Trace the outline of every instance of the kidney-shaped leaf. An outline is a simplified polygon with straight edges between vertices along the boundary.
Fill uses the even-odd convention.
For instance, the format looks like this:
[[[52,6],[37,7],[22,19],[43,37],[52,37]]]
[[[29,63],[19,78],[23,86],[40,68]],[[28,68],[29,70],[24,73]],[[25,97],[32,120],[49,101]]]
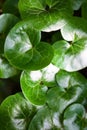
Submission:
[[[71,87],[73,87],[77,85],[78,85],[83,89],[84,93],[83,96],[84,94],[84,98],[87,94],[87,80],[83,75],[78,72],[69,72],[62,70],[60,70],[56,75],[56,81],[59,87],[61,87],[67,89]]]
[[[42,84],[41,79],[42,79],[42,75],[41,71],[37,70],[39,71],[37,71],[23,72],[21,76],[21,87],[24,95],[28,100],[34,104],[41,105],[43,105],[45,103],[46,99],[46,95],[47,87],[46,86]]]
[[[59,120],[59,113],[57,112],[55,112],[50,109],[48,109],[50,108],[46,106],[42,108],[41,108],[36,114],[32,120],[29,126],[28,130],[62,130],[62,128],[61,124]]]
[[[64,115],[64,121],[63,122],[64,126],[64,130],[86,130],[87,129],[87,125],[86,112],[84,107],[80,104],[74,104],[72,105],[71,105],[65,110]]]
[[[69,0],[65,1],[66,0],[54,0],[56,1],[50,0],[26,0],[26,2],[22,0],[19,0],[19,10],[22,17],[23,18],[29,18],[28,20],[31,25],[40,30],[48,32],[51,31],[57,30],[61,28],[61,27],[65,25],[65,19],[67,14],[71,14],[72,12],[70,6],[71,8]]]
[[[47,103],[49,107],[50,108],[54,110],[59,112],[60,113],[61,113],[65,110],[67,106],[75,102],[82,102],[83,101],[83,97],[81,95],[83,92],[82,88],[77,85],[78,86],[71,87],[65,90],[61,87],[55,87],[50,89],[47,94]]]
[[[55,79],[55,75],[58,71],[58,68],[51,64],[41,70],[35,71],[24,71],[22,72],[20,80],[21,84],[22,91],[25,97],[34,104],[41,105],[43,105],[46,101],[46,95],[48,88],[48,87],[52,87],[56,85]]]
[[[61,33],[64,39],[68,41],[74,41],[75,36],[76,34],[78,38],[87,37],[87,21],[84,19],[80,17],[77,17],[73,16],[75,17],[70,17],[66,20],[67,24],[61,28]]]
[[[87,65],[87,59],[86,61],[87,57],[87,38],[83,38],[81,39],[80,39],[70,44],[67,44],[69,43],[63,41],[59,41],[53,44],[54,50],[54,57],[52,61],[53,64],[62,69],[69,71],[75,71],[85,68]]]
[[[3,130],[27,130],[30,122],[37,110],[37,108],[31,104],[26,100],[25,99],[22,95],[23,94],[16,93],[18,94],[12,95],[14,96],[9,96],[8,98],[3,101],[0,107],[0,129]]]
[[[26,69],[35,70],[40,69],[48,65],[51,61],[53,57],[53,50],[51,46],[51,45],[41,42],[40,44],[40,32],[34,29],[28,25],[28,21],[26,22],[21,22],[16,25],[10,32],[7,37],[5,43],[5,47],[4,49],[6,58],[8,59],[11,64],[20,69]]]

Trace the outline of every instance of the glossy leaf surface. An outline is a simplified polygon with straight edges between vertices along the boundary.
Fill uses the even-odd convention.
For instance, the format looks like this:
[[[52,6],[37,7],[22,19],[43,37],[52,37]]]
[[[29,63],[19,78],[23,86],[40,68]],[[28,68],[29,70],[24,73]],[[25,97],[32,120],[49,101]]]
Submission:
[[[78,40],[77,40],[74,42],[73,42],[70,44],[65,41],[59,41],[53,44],[54,52],[54,57],[52,61],[52,63],[56,65],[58,67],[65,70],[70,71],[75,71],[85,68],[87,65],[87,59],[86,61],[87,57],[87,38],[83,38]]]
[[[46,101],[46,95],[48,88],[48,87],[52,87],[56,85],[55,78],[55,73],[59,72],[58,71],[58,68],[57,68],[51,64],[45,68],[41,70],[35,71],[26,71],[22,72],[21,79],[20,79],[22,91],[24,95],[28,100],[34,104],[41,105],[43,105]]]
[[[25,99],[22,95],[17,93],[18,94],[16,94],[12,96],[10,96],[5,100],[4,101],[1,105],[0,108],[0,129],[5,130],[24,130],[28,129],[28,126],[30,122],[37,110],[37,108],[31,104],[26,100]]]
[[[68,41],[74,41],[76,35],[78,38],[78,39],[83,37],[87,37],[87,21],[85,19],[78,17],[73,16],[75,17],[70,17],[66,20],[67,22],[67,24],[61,28],[61,33],[64,39]]]
[[[60,112],[58,113],[62,113],[65,109],[66,107],[75,102],[80,102],[84,99],[81,99],[84,97],[81,97],[81,95],[83,92],[82,88],[77,85],[78,86],[70,87],[70,88],[65,90],[62,88],[58,87],[58,86],[53,88],[48,91],[47,98],[47,103],[49,107],[50,108],[54,110]]]
[[[64,122],[63,120],[64,126],[64,130],[82,130],[80,129],[85,130],[87,129],[87,120],[86,115],[87,115],[84,107],[80,104],[74,104],[70,106],[65,110],[64,115]]]
[[[45,106],[44,108],[40,109],[34,117],[29,126],[28,130],[43,130],[41,129],[46,130],[62,130],[62,129],[59,119],[59,113],[57,112],[55,112],[49,109],[49,107]]]
[[[84,91],[85,92],[84,96],[86,96],[87,90],[87,80],[83,75],[78,72],[69,72],[62,70],[60,70],[56,75],[56,81],[59,87],[61,87],[65,89],[67,89],[71,87],[73,87],[77,85],[81,87]]]
[[[26,0],[26,2],[22,0],[20,0],[19,3],[19,10],[21,15],[23,19],[28,18],[29,23],[37,29],[48,32],[60,29],[61,27],[65,25],[65,19],[67,15],[68,14],[72,14],[72,9],[67,5],[71,5],[70,4],[69,0],[66,1],[62,0],[63,1],[59,0],[54,0],[56,1],[48,0]]]
[[[5,13],[7,14],[4,14],[0,15],[0,34],[3,33],[8,33],[9,31],[19,20],[17,17],[11,14]]]
[[[51,46],[51,45],[41,42],[40,44],[40,32],[32,28],[28,25],[28,21],[26,22],[21,22],[16,25],[10,32],[7,37],[5,43],[5,50],[4,48],[6,58],[8,59],[11,64],[19,69],[26,69],[35,70],[40,69],[48,65],[51,61],[53,57],[53,50]]]
[[[1,57],[0,60],[0,78],[8,78],[13,76],[17,74],[18,71],[13,67],[12,67],[6,59]]]

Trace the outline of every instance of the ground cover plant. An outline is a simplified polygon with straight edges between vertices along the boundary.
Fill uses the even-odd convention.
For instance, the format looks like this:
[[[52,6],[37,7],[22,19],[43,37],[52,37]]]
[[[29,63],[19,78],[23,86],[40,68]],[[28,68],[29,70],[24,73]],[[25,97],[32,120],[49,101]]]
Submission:
[[[0,3],[1,8],[0,23],[0,78],[3,80],[0,80],[0,86],[2,86],[0,89],[6,87],[6,83],[3,82],[7,79],[13,79],[14,82],[20,83],[20,89],[14,94],[10,95],[1,102],[0,107],[0,130],[87,130],[87,77],[81,72],[83,69],[86,70],[87,64],[87,4],[87,0],[31,0],[7,0]],[[3,95],[1,90],[0,100],[2,99]]]

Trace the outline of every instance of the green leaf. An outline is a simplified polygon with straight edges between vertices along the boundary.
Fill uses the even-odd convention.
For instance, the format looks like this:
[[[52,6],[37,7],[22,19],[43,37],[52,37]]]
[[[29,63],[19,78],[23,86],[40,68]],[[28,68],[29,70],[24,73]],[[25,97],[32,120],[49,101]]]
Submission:
[[[64,121],[63,122],[64,126],[64,130],[86,130],[87,129],[87,125],[86,112],[84,107],[80,104],[73,104],[67,108],[64,113]]]
[[[28,130],[43,130],[41,129],[46,130],[62,130],[62,129],[59,119],[59,113],[57,112],[55,112],[51,110],[46,106],[42,108],[41,108],[34,117],[31,122],[29,126]]]
[[[42,85],[41,81],[42,75],[42,74],[39,70],[37,71],[23,72],[21,76],[21,85],[22,91],[24,95],[28,100],[34,104],[39,105],[43,105],[45,103],[46,99],[46,95],[47,87],[44,85]]]
[[[59,41],[53,44],[54,52],[54,57],[52,61],[53,64],[62,69],[69,71],[75,71],[85,68],[87,65],[87,61],[84,59],[87,59],[87,38],[84,38],[77,40],[73,42],[70,44],[64,41]]]
[[[26,2],[22,0],[19,0],[19,10],[22,18],[25,19],[23,18],[28,18],[28,20],[31,26],[32,26],[37,29],[48,32],[57,30],[61,28],[61,27],[65,25],[65,19],[68,14],[72,14],[72,11],[71,6],[67,6],[71,4],[70,3],[69,0],[65,1],[66,0],[54,0],[56,1],[48,0],[26,0]]]
[[[13,0],[15,1],[10,0],[6,0],[3,5],[3,12],[6,13],[10,13],[18,16],[19,15],[18,6],[18,1],[20,0]]]
[[[35,71],[26,71],[22,72],[20,80],[22,91],[24,95],[28,100],[34,104],[39,105],[43,105],[46,101],[46,95],[48,88],[48,87],[52,87],[56,85],[55,78],[55,73],[59,72],[58,71],[58,68],[57,68],[51,64],[50,65],[41,70]]]
[[[4,52],[4,44],[6,36],[10,30],[19,20],[17,17],[11,14],[9,14],[5,13],[7,14],[1,14],[0,17],[0,54],[3,54]]]
[[[53,87],[56,86],[55,78],[55,74],[59,71],[59,68],[54,65],[50,63],[49,65],[41,70],[42,74],[42,82],[49,87]]]
[[[87,21],[84,19],[80,17],[74,17],[76,16],[72,17],[68,17],[68,19],[66,19],[67,24],[64,24],[66,25],[61,28],[61,33],[64,39],[68,41],[74,41],[75,35],[79,36],[78,37],[78,39],[83,37],[87,37]]]
[[[87,12],[86,14],[87,8],[87,1],[85,1],[82,5],[81,9],[81,13],[82,17],[86,19],[87,21]]]
[[[10,96],[3,101],[0,107],[0,129],[5,130],[24,130],[28,129],[29,124],[34,115],[37,111],[37,107],[36,107],[31,104],[26,100],[25,99],[22,95],[23,94],[16,93],[18,94],[16,94],[12,96]]]
[[[19,20],[17,17],[11,14],[5,13],[7,14],[4,14],[0,15],[0,34],[5,33],[7,34],[9,31]]]
[[[86,0],[70,0],[71,2],[71,3],[73,10],[79,10],[79,9],[84,2]]]
[[[21,22],[16,25],[10,32],[7,37],[5,43],[5,47],[4,49],[6,58],[8,59],[11,64],[19,69],[27,69],[34,70],[41,69],[46,66],[50,63],[53,57],[53,50],[51,46],[51,45],[48,44],[43,42],[40,43],[40,39],[41,37],[40,32],[34,29],[28,25],[28,21],[26,22]]]
[[[52,109],[59,112],[61,115],[63,112],[67,107],[68,106],[73,103],[76,102],[82,102],[83,98],[82,96],[81,98],[81,93],[82,95],[83,91],[81,87],[78,86],[80,85],[75,85],[77,86],[71,87],[70,88],[65,90],[61,87],[57,87],[59,86],[50,89],[47,94],[47,103],[50,109]]]
[[[87,93],[87,80],[83,75],[78,72],[69,72],[62,70],[60,70],[56,75],[56,81],[58,86],[63,88],[66,89],[70,88],[71,87],[75,87],[76,85],[80,86],[83,90],[83,94],[84,92],[83,96],[84,95],[83,97],[85,97]]]
[[[17,74],[18,73],[17,69],[16,69],[10,65],[8,61],[4,58],[1,57],[0,60],[0,78],[8,78],[13,76]]]

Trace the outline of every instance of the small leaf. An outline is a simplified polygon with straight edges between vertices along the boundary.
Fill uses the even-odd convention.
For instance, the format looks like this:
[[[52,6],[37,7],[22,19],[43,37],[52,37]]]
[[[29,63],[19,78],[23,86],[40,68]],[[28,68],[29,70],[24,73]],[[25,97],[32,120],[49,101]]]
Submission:
[[[76,41],[71,43],[71,45],[68,43],[63,41],[59,41],[53,44],[55,45],[53,45],[54,51],[54,59],[53,57],[52,63],[58,67],[67,71],[71,71],[69,72],[80,70],[86,67],[87,65],[87,60],[84,59],[87,59],[87,38],[81,38],[83,39],[76,40]]]
[[[86,95],[87,91],[86,93],[87,86],[86,88],[87,84],[87,80],[83,75],[78,72],[69,72],[62,70],[60,70],[56,75],[56,81],[59,87],[61,87],[67,89],[70,87],[75,87],[73,86],[80,85],[78,86],[82,87],[82,88],[84,91]]]
[[[59,113],[57,112],[55,112],[51,110],[46,106],[42,108],[41,108],[34,117],[31,122],[29,126],[28,130],[43,130],[41,129],[46,130],[62,130],[61,124],[59,120]]]
[[[64,24],[66,25],[61,28],[61,33],[64,39],[68,41],[74,41],[75,34],[76,35],[77,35],[79,39],[85,37],[87,37],[87,21],[84,19],[80,17],[74,17],[76,16],[72,17],[68,17],[68,19],[66,19],[67,24]]]
[[[23,130],[28,129],[29,124],[31,120],[37,111],[37,107],[36,107],[31,104],[26,100],[25,99],[22,95],[23,94],[16,93],[18,94],[16,94],[12,96],[10,96],[3,101],[0,107],[0,129],[5,130]]]
[[[61,115],[63,112],[67,107],[68,106],[73,103],[76,102],[82,102],[83,98],[82,96],[81,98],[81,95],[83,92],[82,88],[78,85],[76,86],[68,88],[70,89],[65,90],[61,87],[62,88],[58,87],[55,87],[50,89],[47,94],[47,103],[50,109],[52,109],[59,112]]]
[[[64,115],[64,121],[63,122],[64,126],[64,130],[81,130],[79,129],[86,130],[87,129],[87,125],[86,112],[84,107],[80,104],[75,104],[71,105],[65,110]]]
[[[41,105],[43,105],[46,101],[46,94],[49,86],[50,87],[54,87],[56,85],[55,78],[55,73],[59,72],[58,71],[58,68],[54,66],[51,63],[50,65],[46,67],[41,70],[35,71],[24,71],[22,72],[20,80],[22,91],[24,95],[28,100],[34,104]]]
[[[43,84],[41,80],[42,79],[42,75],[41,71],[37,70],[39,71],[37,71],[23,72],[21,76],[21,80],[19,81],[21,81],[21,85],[22,91],[24,95],[28,100],[34,104],[39,105],[43,105],[45,103],[46,99],[46,95],[47,87],[44,85]]]

